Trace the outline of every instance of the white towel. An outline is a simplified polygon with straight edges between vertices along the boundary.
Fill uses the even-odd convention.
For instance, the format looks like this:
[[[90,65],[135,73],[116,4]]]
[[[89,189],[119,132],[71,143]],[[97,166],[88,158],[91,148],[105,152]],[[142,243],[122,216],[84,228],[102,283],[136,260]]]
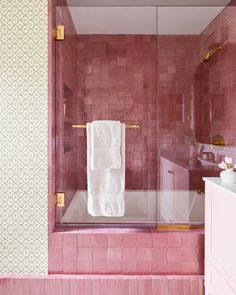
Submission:
[[[91,153],[91,169],[102,169],[106,168],[119,169],[121,168],[121,123],[118,121],[92,121],[92,131],[91,146],[92,144]]]
[[[125,193],[125,124],[121,124],[121,169],[111,169],[107,168],[103,169],[91,169],[91,157],[92,153],[91,149],[92,133],[92,124],[88,122],[87,127],[87,171],[88,193],[88,213],[93,216],[98,216],[119,217],[124,216],[125,208],[124,191]],[[109,149],[108,145],[105,149]]]

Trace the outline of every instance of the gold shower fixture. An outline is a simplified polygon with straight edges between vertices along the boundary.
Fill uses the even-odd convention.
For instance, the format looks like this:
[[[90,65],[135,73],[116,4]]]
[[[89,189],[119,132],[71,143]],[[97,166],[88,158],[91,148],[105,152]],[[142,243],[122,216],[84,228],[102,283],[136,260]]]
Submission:
[[[227,41],[225,41],[225,42],[220,45],[219,45],[215,48],[209,50],[205,55],[203,61],[206,62],[210,61],[211,57],[217,52],[221,50],[226,44]]]

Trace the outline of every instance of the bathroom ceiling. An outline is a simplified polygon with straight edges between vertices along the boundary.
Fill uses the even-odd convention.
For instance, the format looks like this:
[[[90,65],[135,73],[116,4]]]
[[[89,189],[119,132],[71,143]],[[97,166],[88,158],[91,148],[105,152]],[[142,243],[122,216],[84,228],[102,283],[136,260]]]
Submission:
[[[231,0],[66,0],[68,6],[139,6],[137,5],[146,6],[198,6],[223,6],[227,5],[230,1]]]
[[[117,6],[103,7],[84,7],[69,7],[74,24],[78,34],[156,34],[158,30],[158,34],[182,34],[200,34],[204,29],[220,12],[225,6],[177,7],[158,7],[158,9],[153,6],[126,6],[121,7]],[[156,26],[156,19],[159,21]],[[156,17],[156,11],[158,16],[157,19]]]

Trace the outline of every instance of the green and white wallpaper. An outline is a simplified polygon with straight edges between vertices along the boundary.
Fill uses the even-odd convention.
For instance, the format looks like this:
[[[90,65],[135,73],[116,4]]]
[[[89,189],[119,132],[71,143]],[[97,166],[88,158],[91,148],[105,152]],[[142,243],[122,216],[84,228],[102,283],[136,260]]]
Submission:
[[[47,274],[47,149],[47,106],[48,102],[47,95],[47,0],[0,0],[0,7],[0,274]]]

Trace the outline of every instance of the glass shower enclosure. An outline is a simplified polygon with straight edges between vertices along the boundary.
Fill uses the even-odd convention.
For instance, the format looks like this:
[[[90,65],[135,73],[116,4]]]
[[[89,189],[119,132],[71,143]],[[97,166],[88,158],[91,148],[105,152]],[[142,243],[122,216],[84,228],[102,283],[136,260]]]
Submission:
[[[56,21],[59,35],[56,44],[56,97],[55,101],[56,131],[55,149],[56,153],[56,191],[64,200],[64,204],[56,204],[56,226],[61,227],[71,226],[78,227],[172,227],[196,228],[204,226],[204,185],[202,176],[219,176],[220,171],[218,164],[226,154],[236,158],[233,130],[233,121],[227,122],[226,118],[230,111],[230,93],[234,86],[231,63],[235,59],[233,23],[227,16],[234,12],[234,6],[225,7],[226,3],[215,6],[147,6],[130,5],[122,6],[85,6],[76,1],[69,0],[66,5],[58,5],[56,9]],[[123,217],[90,216],[87,207],[87,143],[86,124],[95,120],[114,120],[127,124],[125,139],[125,212]],[[220,109],[224,100],[223,115]],[[64,37],[62,32],[60,27],[64,27]],[[224,139],[217,142],[213,138]],[[216,71],[219,77],[214,80]],[[225,74],[230,80],[225,81]],[[228,133],[223,127],[227,125]]]

